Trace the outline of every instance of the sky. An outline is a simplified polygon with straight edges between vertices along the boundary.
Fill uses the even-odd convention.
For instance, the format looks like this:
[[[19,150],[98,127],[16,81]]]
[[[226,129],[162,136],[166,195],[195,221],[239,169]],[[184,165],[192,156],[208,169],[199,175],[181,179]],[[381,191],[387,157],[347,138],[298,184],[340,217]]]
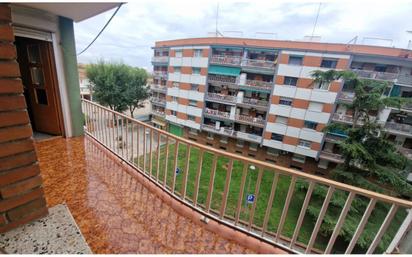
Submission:
[[[317,1],[241,0],[177,0],[139,0],[124,4],[103,33],[88,50],[78,57],[79,63],[93,63],[100,59],[109,61],[122,62],[133,66],[153,70],[150,62],[153,52],[151,48],[156,41],[193,37],[203,37],[216,30],[216,14],[218,5],[218,29],[224,36],[289,40],[303,40],[304,36],[312,35],[321,37],[320,42],[329,42],[346,43],[358,35],[358,43],[400,47],[406,48],[409,40],[412,40],[412,33],[405,32],[412,29],[412,0],[406,1],[401,0],[373,1],[365,0],[327,1],[321,2]],[[75,24],[75,32],[77,52],[81,51],[91,42],[114,12],[113,9],[94,17]],[[319,5],[320,9],[316,27],[313,31]],[[391,40],[378,40],[370,38],[382,38]]]

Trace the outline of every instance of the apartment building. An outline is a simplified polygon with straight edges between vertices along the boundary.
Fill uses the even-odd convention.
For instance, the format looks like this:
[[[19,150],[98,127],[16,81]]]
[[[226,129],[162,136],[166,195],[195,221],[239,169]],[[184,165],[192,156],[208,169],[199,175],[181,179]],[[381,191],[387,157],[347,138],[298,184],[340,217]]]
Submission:
[[[152,62],[154,67],[152,91],[152,120],[154,124],[173,133],[209,146],[308,172],[321,174],[343,161],[336,146],[337,141],[346,136],[338,131],[326,134],[323,130],[330,122],[352,123],[352,116],[342,103],[353,100],[354,92],[340,80],[327,84],[315,84],[310,73],[315,70],[351,70],[357,73],[360,77],[387,81],[391,83],[384,95],[408,97],[412,95],[412,51],[401,49],[376,46],[290,41],[248,39],[238,38],[191,38],[187,39],[156,42]],[[385,108],[373,115],[388,131],[391,138],[407,156],[412,157],[412,106],[403,106],[402,109]]]

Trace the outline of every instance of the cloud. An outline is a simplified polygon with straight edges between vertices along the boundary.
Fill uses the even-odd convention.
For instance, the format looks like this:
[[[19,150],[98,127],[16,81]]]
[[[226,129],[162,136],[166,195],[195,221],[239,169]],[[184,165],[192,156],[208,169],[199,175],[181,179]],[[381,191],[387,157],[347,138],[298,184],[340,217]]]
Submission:
[[[150,60],[153,53],[152,47],[156,41],[192,37],[203,37],[215,30],[217,1],[191,0],[172,1],[168,0],[138,0],[123,5],[117,15],[92,47],[78,58],[79,62],[93,62],[101,58],[108,60],[122,61],[130,65],[151,68]],[[350,1],[326,1],[322,3],[319,18],[314,34],[322,36],[322,42],[333,42],[346,43],[354,37],[359,36],[358,44],[362,42],[363,37],[387,38],[393,40],[393,45],[405,48],[412,35],[405,32],[412,29],[410,18],[412,11],[412,1]],[[270,1],[220,0],[219,4],[218,27],[220,31],[229,36],[257,37],[272,37],[276,34],[277,39],[296,40],[312,33],[319,2],[311,1]],[[114,12],[114,9],[85,21],[75,24],[77,50],[80,51],[90,43]],[[389,44],[390,42],[382,40],[368,40],[364,43],[374,43]]]

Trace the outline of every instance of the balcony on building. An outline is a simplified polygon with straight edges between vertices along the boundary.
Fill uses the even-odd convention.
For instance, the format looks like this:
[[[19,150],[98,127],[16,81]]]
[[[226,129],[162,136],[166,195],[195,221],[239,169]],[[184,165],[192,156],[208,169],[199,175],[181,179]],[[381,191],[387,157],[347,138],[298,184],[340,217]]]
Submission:
[[[342,131],[337,130],[333,130],[326,133],[325,137],[325,141],[327,142],[336,143],[343,140],[347,138],[347,135]]]
[[[242,70],[250,72],[255,72],[257,73],[273,75],[275,71],[277,60],[278,55],[276,51],[272,50],[247,49],[246,54],[242,60]]]
[[[404,135],[400,134],[389,134],[387,138],[390,141],[394,144],[399,152],[409,159],[411,159],[412,161],[412,137],[408,137]]]
[[[152,64],[155,65],[167,65],[169,61],[169,50],[165,48],[166,49],[160,49],[158,48],[154,50],[154,55],[152,58]]]
[[[209,84],[220,87],[221,86],[228,86],[228,87],[236,89],[238,86],[240,70],[240,68],[236,67],[229,67],[218,65],[210,65],[208,69],[208,84]]]
[[[231,138],[236,138],[236,132],[233,127],[233,122],[227,121],[223,121],[205,117],[204,122],[204,124],[202,124],[202,130],[212,133],[218,134],[224,136],[233,137]]]
[[[334,142],[328,141],[327,140],[323,146],[323,148],[320,153],[319,158],[325,160],[330,161],[336,163],[343,163],[344,161],[343,157],[340,153],[339,149],[336,143]]]
[[[375,63],[361,62],[353,61],[351,65],[351,70],[355,73],[361,78],[369,79],[380,80],[395,82],[397,79],[400,71],[400,67],[399,66],[391,65],[379,64]]]
[[[153,105],[164,107],[166,106],[166,99],[165,95],[161,94],[153,94],[151,98],[150,97],[150,101],[152,104]]]
[[[251,91],[246,91],[240,90],[237,95],[237,105],[244,108],[253,108],[259,110],[265,111],[267,110],[269,105],[270,93],[257,92]]]
[[[237,139],[239,139],[254,143],[260,144],[262,140],[263,130],[263,128],[248,125],[240,124],[236,123],[234,128],[235,128]]]
[[[250,91],[260,92],[271,93],[272,89],[274,86],[273,80],[273,76],[271,75],[267,75],[248,72],[249,73],[244,73],[240,74],[239,81],[239,87],[242,89]]]
[[[310,190],[329,190],[331,196],[336,189],[345,193],[372,200],[391,204],[399,208],[400,215],[393,219],[393,212],[387,214],[387,218],[376,227],[385,227],[393,221],[396,227],[393,231],[385,230],[381,233],[390,233],[392,239],[379,249],[379,252],[385,251],[392,252],[399,245],[405,242],[401,239],[406,232],[412,215],[404,214],[405,210],[410,208],[411,203],[354,187],[302,172],[292,172],[288,169],[242,156],[237,157],[225,151],[202,145],[160,130],[155,130],[147,124],[124,117],[124,128],[111,129],[104,120],[111,117],[109,112],[100,120],[89,111],[85,126],[95,145],[102,144],[109,149],[105,154],[115,153],[122,161],[116,161],[117,165],[124,165],[141,174],[147,185],[163,188],[159,192],[175,195],[176,199],[192,207],[191,211],[200,211],[212,221],[225,221],[220,225],[240,229],[245,233],[257,235],[270,242],[278,242],[274,246],[283,245],[285,250],[295,253],[325,253],[344,251],[347,247],[350,254],[353,247],[334,243],[342,226],[337,225],[334,234],[326,237],[319,247],[313,242],[320,237],[318,226],[306,226],[304,220],[307,214],[306,209],[311,199],[311,193],[301,192],[295,186],[295,182],[310,184]],[[232,126],[233,122],[224,122],[211,118],[206,118],[201,130],[227,137],[235,137],[240,140],[255,142],[262,130],[251,130],[250,126],[238,125]],[[229,197],[233,185],[240,185],[241,176],[245,178],[242,183],[247,186],[248,166],[253,164],[256,175],[252,182],[260,201],[267,201],[269,208],[265,207],[260,212],[255,204],[249,205],[250,213],[257,212],[254,219],[239,215],[243,210],[244,194],[248,189],[241,186],[236,196]],[[273,208],[279,208],[270,200],[271,190],[277,183],[281,183],[282,187],[277,187],[284,200],[279,204],[280,230],[267,225],[274,213]],[[125,132],[130,126],[136,131],[142,130],[147,147],[152,147],[153,151],[135,145],[142,141],[130,140],[137,135]],[[329,146],[325,146],[320,156],[325,160],[341,162],[342,158]],[[381,239],[378,234],[369,239],[373,242],[362,251],[375,252]],[[125,183],[116,193],[129,193],[127,185],[134,189],[133,183]],[[352,212],[348,211],[351,207],[350,200],[343,209],[344,217],[351,218]],[[304,243],[299,239],[303,229],[307,230],[309,241]],[[328,208],[331,197],[324,199],[322,214],[330,210]],[[115,179],[108,171],[97,168],[94,172],[101,172],[108,179]],[[121,131],[123,138],[106,137],[113,131]],[[124,150],[118,148],[119,144],[113,144],[112,140],[125,140]],[[164,164],[164,146],[170,150],[165,153],[170,164]],[[96,105],[84,100],[84,110],[94,110],[86,105]],[[145,215],[158,217],[157,213],[149,210]],[[137,209],[134,202],[126,202],[131,205],[129,211]],[[89,157],[90,163],[99,164],[94,157]],[[285,226],[292,226],[290,233],[286,235]],[[117,230],[118,236],[128,234],[122,230]],[[320,215],[316,223],[320,225],[324,216]],[[346,220],[337,216],[339,225]],[[357,229],[356,236],[363,231],[362,227]],[[205,174],[209,175],[207,181],[201,178]],[[200,184],[193,183],[196,178],[200,178]],[[168,213],[160,216],[164,218],[174,213]],[[370,213],[373,207],[363,211]],[[131,149],[146,153],[131,152]],[[88,151],[92,154],[96,154],[96,150]],[[156,220],[150,219],[154,227]],[[159,149],[156,142],[162,142]],[[291,217],[292,211],[298,215]],[[161,158],[157,157],[160,149]],[[256,220],[262,221],[259,226]],[[204,236],[196,239],[201,241]],[[124,177],[118,180],[124,182]],[[279,177],[273,174],[282,174]],[[282,183],[285,178],[288,182]],[[292,202],[299,201],[298,205]],[[192,162],[193,157],[196,162]]]
[[[206,102],[206,106],[204,110],[204,115],[205,117],[209,117],[221,120],[229,120],[233,121],[234,119],[235,106],[231,106],[224,104],[212,102]]]
[[[206,100],[212,102],[222,103],[230,105],[235,105],[237,100],[237,90],[235,89],[229,88],[229,86],[225,85],[218,86],[216,85],[210,84],[208,88],[208,92],[206,94]]]
[[[152,92],[157,92],[161,93],[166,94],[167,90],[167,84],[166,86],[167,81],[164,79],[154,78],[153,80],[153,84],[150,85],[150,88]]]
[[[154,66],[153,75],[154,78],[156,79],[163,80],[167,80],[167,76],[168,74],[167,70],[167,66]]]
[[[265,123],[266,111],[262,111],[255,109],[242,108],[238,108],[237,113],[235,117],[236,122],[243,124],[259,127],[264,127]]]
[[[242,57],[243,55],[243,50],[240,48],[229,48],[215,47],[213,48],[212,49],[212,54],[210,58],[210,64],[224,65],[227,66],[233,66],[237,67],[240,66]]]
[[[402,85],[397,83],[393,85],[392,85],[390,89],[389,88],[388,96],[395,97],[397,97],[408,98],[412,100],[412,87],[410,86]],[[412,103],[406,103],[400,108],[406,111],[412,111]]]
[[[408,136],[412,136],[412,115],[411,115],[407,112],[396,110],[392,110],[385,125],[385,129],[390,133],[392,134]]]
[[[160,106],[155,106],[157,105],[153,106],[152,105],[151,113],[154,117],[155,116],[162,118],[165,118],[165,108]]]

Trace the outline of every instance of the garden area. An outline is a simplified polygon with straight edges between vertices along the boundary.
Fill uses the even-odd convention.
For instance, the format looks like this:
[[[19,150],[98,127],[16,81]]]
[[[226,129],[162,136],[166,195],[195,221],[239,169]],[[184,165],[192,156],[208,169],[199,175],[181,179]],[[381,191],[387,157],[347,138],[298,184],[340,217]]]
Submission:
[[[170,139],[167,166],[165,171],[166,159],[166,144],[160,146],[159,167],[157,172],[158,158],[157,151],[152,152],[152,168],[150,172],[153,177],[159,176],[159,181],[163,182],[166,173],[166,185],[171,188],[174,174],[176,171],[175,193],[181,196],[184,180],[187,175],[186,201],[193,201],[195,188],[196,177],[201,151],[195,147],[190,147],[190,156],[189,167],[186,167],[186,159],[188,155],[188,147],[180,142],[178,149],[177,166],[175,171],[175,142]],[[247,228],[253,206],[253,201],[248,202],[246,195],[254,194],[258,179],[261,171],[261,181],[258,193],[254,196],[256,203],[253,218],[252,227],[259,235],[261,233],[275,175],[274,170],[266,170],[248,166],[245,187],[240,212],[240,222]],[[323,252],[327,244],[347,197],[349,193],[336,189],[333,195],[324,219],[313,247]],[[340,234],[334,245],[332,253],[343,253],[348,245],[352,236],[358,225],[369,200],[362,196],[356,196],[351,208],[346,218]],[[306,245],[309,241],[323,202],[327,187],[316,184],[297,239],[298,244]],[[309,183],[301,179],[297,179],[281,234],[287,241],[292,238],[307,190]],[[279,224],[291,181],[291,177],[286,175],[279,175],[273,202],[271,207],[265,236],[274,236]],[[365,228],[352,253],[364,253],[378,231],[390,208],[390,204],[378,203],[372,213]],[[225,219],[234,222],[241,188],[242,173],[245,165],[241,162],[234,160],[230,181],[225,212]],[[218,214],[222,205],[225,184],[228,171],[229,159],[218,155],[210,209]],[[198,205],[204,209],[206,204],[214,157],[211,152],[204,152],[199,182]],[[406,211],[399,209],[376,251],[381,253],[386,249],[406,215]],[[133,161],[141,167],[146,158],[146,171],[149,171],[150,154],[148,152],[145,159],[142,154]]]

